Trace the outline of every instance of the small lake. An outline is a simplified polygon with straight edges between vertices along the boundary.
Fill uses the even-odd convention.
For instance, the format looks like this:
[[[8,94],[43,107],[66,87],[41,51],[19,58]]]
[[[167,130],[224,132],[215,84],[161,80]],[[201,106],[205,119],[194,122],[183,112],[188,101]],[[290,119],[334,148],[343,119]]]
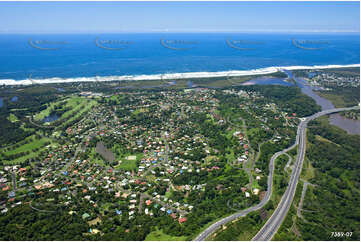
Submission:
[[[18,97],[16,96],[15,96],[11,98],[11,102],[17,102],[18,101]]]
[[[4,106],[3,105],[3,99],[4,98],[0,97],[0,107]]]
[[[43,119],[42,122],[46,123],[47,122],[52,122],[57,120],[61,117],[57,116],[54,112],[54,114],[51,114]]]

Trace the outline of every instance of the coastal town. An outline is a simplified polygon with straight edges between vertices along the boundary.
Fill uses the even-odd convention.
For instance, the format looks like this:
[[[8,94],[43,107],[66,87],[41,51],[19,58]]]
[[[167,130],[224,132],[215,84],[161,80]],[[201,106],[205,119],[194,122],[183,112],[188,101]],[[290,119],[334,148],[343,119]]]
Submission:
[[[304,76],[310,85],[315,87],[319,87],[323,90],[332,90],[332,88],[340,87],[347,88],[360,88],[360,77],[357,72],[352,73],[352,72],[333,71],[317,70],[305,70],[298,72]]]
[[[105,219],[133,220],[138,216],[161,217],[168,216],[181,225],[186,224],[193,211],[199,209],[195,197],[206,194],[210,187],[208,180],[214,185],[216,194],[223,194],[234,189],[242,193],[240,200],[245,208],[262,199],[266,189],[267,170],[266,165],[258,165],[261,145],[266,142],[278,145],[287,145],[294,136],[299,120],[296,113],[283,112],[273,101],[265,103],[265,99],[260,93],[253,91],[228,89],[224,90],[215,90],[204,88],[194,88],[181,91],[163,91],[155,93],[143,91],[121,92],[111,95],[89,92],[70,95],[59,95],[58,100],[48,104],[46,109],[28,118],[29,124],[38,128],[36,133],[15,145],[14,149],[6,148],[1,150],[3,162],[0,181],[1,193],[1,213],[5,214],[18,206],[28,206],[36,213],[56,213],[60,210],[67,211],[68,215],[81,217],[89,226],[88,235],[104,233],[101,226]],[[71,113],[84,103],[91,104],[91,109],[78,111],[81,115],[78,122],[69,122]],[[237,112],[230,113],[220,99],[231,98],[238,99]],[[32,157],[25,153],[16,152],[37,142],[43,140]],[[62,107],[66,110],[62,115],[51,121],[45,118],[45,114],[52,115]],[[223,133],[224,143],[215,136],[209,134],[210,128]],[[71,103],[78,103],[72,110],[65,109]],[[64,123],[69,123],[65,130],[56,128],[56,124],[63,128]],[[239,201],[239,193],[231,193],[229,199],[236,196]],[[133,228],[126,228],[124,232],[131,232]],[[231,173],[232,181],[226,176]],[[42,122],[39,117],[47,120]]]

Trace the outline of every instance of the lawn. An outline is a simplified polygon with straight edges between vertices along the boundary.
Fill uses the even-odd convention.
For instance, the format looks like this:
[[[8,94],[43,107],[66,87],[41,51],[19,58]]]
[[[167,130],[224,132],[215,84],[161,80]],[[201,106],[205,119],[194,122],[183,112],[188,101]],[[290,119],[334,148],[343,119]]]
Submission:
[[[114,168],[118,168],[126,170],[133,170],[137,168],[136,164],[136,160],[122,160],[122,162]]]
[[[21,164],[22,163],[28,159],[33,158],[37,156],[43,151],[46,149],[45,147],[41,149],[40,148],[37,152],[33,152],[27,155],[19,157],[19,158],[9,161],[3,161],[4,164],[9,165]]]
[[[172,236],[164,233],[162,232],[164,231],[156,229],[158,230],[154,231],[153,231],[146,236],[145,241],[185,241],[186,237],[187,236],[178,236],[180,237]]]
[[[43,147],[46,142],[50,142],[52,141],[48,138],[42,138],[38,140],[33,140],[32,142],[25,144],[19,147],[6,152],[5,151],[5,155],[10,155],[19,153],[27,151],[31,151],[33,149]]]
[[[141,160],[143,158],[144,154],[142,153],[139,153],[135,154],[123,154],[119,159],[119,157],[117,158],[123,162],[120,163],[116,166],[114,167],[117,169],[131,170],[135,170],[137,167],[137,161]],[[131,157],[134,156],[137,158],[135,159],[128,159],[128,157],[129,157],[133,158]]]
[[[147,112],[150,111],[146,108],[139,108],[135,110],[135,112],[134,110],[132,114],[135,115],[137,115],[141,113]]]
[[[334,142],[323,137],[318,135],[315,135],[316,140],[323,142],[330,143],[335,145],[340,146],[339,144],[335,143]]]
[[[216,161],[217,160],[217,156],[213,156],[209,155],[205,158],[205,162],[208,164],[213,161]]]
[[[8,118],[9,121],[13,123],[19,121],[18,119],[15,115],[11,113]]]
[[[62,119],[65,119],[73,113],[73,111],[76,111],[76,115],[75,115],[64,122],[66,123],[62,124],[65,125],[80,117],[85,113],[89,111],[91,109],[97,104],[97,101],[93,100],[89,101],[91,102],[84,102],[79,105],[74,109],[65,113],[62,115]],[[84,101],[87,101],[85,98]]]
[[[79,114],[83,112],[80,112],[85,109],[87,107],[87,103],[88,99],[81,97],[74,96],[64,100],[59,100],[59,101],[48,104],[47,108],[43,110],[39,113],[34,116],[34,120],[39,121],[50,115],[50,113],[54,110],[54,106],[61,104],[59,103],[64,103],[64,108],[69,108],[70,110],[65,112],[61,117],[61,119],[65,119],[72,115],[73,111],[78,111],[75,113]],[[97,101],[93,101],[91,102],[95,102]]]
[[[49,103],[51,104],[47,104],[47,108],[38,113],[34,116],[34,120],[39,121],[50,115],[50,113],[53,109],[54,106],[58,104],[59,104],[65,100],[60,100],[60,101]]]

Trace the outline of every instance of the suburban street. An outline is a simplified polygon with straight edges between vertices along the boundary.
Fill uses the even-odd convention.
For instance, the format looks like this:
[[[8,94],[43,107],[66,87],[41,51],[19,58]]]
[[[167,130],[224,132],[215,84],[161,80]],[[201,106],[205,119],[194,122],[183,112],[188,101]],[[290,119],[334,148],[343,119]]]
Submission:
[[[258,210],[267,204],[271,196],[272,191],[274,168],[274,162],[276,158],[292,149],[299,144],[297,157],[295,165],[291,175],[290,182],[277,208],[271,217],[253,239],[254,240],[271,240],[274,235],[277,231],[286,216],[292,202],[295,193],[302,167],[305,154],[306,145],[306,128],[308,122],[321,116],[338,112],[356,109],[359,109],[359,105],[354,107],[346,108],[339,108],[322,111],[315,114],[309,117],[303,118],[298,127],[296,139],[294,144],[288,148],[274,154],[271,158],[269,166],[268,184],[267,193],[261,202],[256,205],[231,215],[216,222],[199,234],[194,240],[197,241],[203,241],[221,226],[238,218],[245,216],[249,213]]]

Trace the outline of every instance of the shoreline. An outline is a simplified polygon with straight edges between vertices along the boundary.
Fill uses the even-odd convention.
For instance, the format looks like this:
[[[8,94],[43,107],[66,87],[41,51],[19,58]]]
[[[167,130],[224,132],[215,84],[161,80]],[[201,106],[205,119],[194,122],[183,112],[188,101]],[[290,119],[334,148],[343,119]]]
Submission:
[[[234,70],[230,71],[210,72],[200,72],[178,73],[165,74],[143,75],[133,75],[117,76],[87,77],[65,78],[61,78],[57,77],[45,79],[27,79],[23,80],[5,79],[0,79],[0,85],[10,86],[21,85],[45,84],[58,83],[90,82],[122,81],[133,81],[156,80],[186,79],[187,78],[205,78],[246,76],[251,76],[272,74],[284,70],[303,70],[324,69],[339,68],[360,67],[360,64],[350,64],[348,65],[325,65],[303,66],[299,66],[269,67],[250,70]]]

